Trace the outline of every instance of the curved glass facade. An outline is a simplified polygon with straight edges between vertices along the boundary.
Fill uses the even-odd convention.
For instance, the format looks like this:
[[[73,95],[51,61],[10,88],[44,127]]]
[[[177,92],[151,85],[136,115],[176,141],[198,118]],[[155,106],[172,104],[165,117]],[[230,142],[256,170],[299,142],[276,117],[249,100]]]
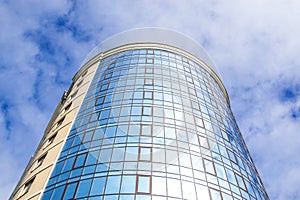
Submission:
[[[102,59],[74,122],[42,197],[43,200],[54,199],[124,199],[128,200],[183,199],[269,199],[258,175],[223,92],[213,77],[199,64],[182,55],[163,50],[148,48],[142,48],[116,53]]]

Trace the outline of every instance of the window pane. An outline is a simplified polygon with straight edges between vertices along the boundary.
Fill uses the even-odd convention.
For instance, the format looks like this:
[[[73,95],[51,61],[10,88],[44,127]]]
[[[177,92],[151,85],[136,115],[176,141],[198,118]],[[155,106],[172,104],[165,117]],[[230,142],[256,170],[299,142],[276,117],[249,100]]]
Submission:
[[[166,178],[160,177],[152,177],[152,193],[155,194],[162,195],[166,195]]]
[[[226,177],[224,167],[216,163],[215,162],[216,172],[217,172],[217,176],[222,178],[225,179],[226,179]]]
[[[152,133],[152,126],[150,125],[142,125],[141,128],[142,126],[141,135],[150,136]]]
[[[221,200],[221,195],[219,191],[212,189],[210,189],[211,197],[213,200]]]
[[[213,162],[212,162],[208,160],[204,159],[204,162],[205,168],[208,173],[215,174],[214,165],[213,167]]]
[[[151,148],[145,147],[140,147],[139,158],[140,160],[149,161],[151,160]]]
[[[73,164],[75,159],[75,157],[73,157],[68,159],[65,161],[65,162],[62,172],[65,172],[72,169]]]
[[[86,166],[94,164],[96,164],[98,160],[99,152],[100,152],[99,150],[97,151],[90,152],[89,151],[88,156],[86,160]]]
[[[182,183],[183,199],[196,199],[195,193],[195,189],[194,184],[190,182],[183,181],[180,183]]]
[[[88,196],[89,190],[90,192],[90,188],[92,181],[92,179],[87,179],[89,180],[84,180],[80,182],[77,190],[76,197],[76,198],[85,197],[83,196]]]
[[[78,183],[76,182],[77,183],[68,184],[67,188],[63,197],[63,199],[72,199],[74,196],[75,191]]]
[[[100,153],[100,156],[99,161],[104,162],[109,162],[110,160],[112,149],[108,148],[110,149],[102,149]]]
[[[83,166],[86,158],[86,154],[80,154],[82,155],[77,155],[76,161],[74,167],[75,168],[77,168]]]
[[[182,198],[181,193],[181,185],[179,180],[175,179],[167,179],[167,187],[168,195],[172,197],[175,197]]]
[[[197,184],[196,187],[198,199],[204,200],[208,200],[210,199],[209,197],[208,188],[204,186],[200,185]]]
[[[124,156],[125,148],[114,148],[113,150],[113,154],[111,160],[111,162],[122,161],[124,160]]]
[[[152,107],[144,106],[143,109],[143,115],[152,115]]]
[[[149,91],[145,91],[144,94],[144,99],[152,99],[153,97],[153,92]]]
[[[106,192],[106,194],[119,193],[120,183],[121,177],[119,176],[112,176],[108,177],[106,188],[105,194]]]
[[[106,180],[106,177],[102,177],[100,178],[95,178],[93,182],[90,194],[91,196],[94,195],[100,195],[104,193],[105,184]]]
[[[137,180],[138,185],[138,189],[137,187],[138,191],[136,192],[141,193],[150,193],[150,184],[151,186],[150,179],[151,181],[150,176],[138,176],[138,182]]]
[[[121,193],[133,193],[135,192],[136,184],[136,176],[123,176],[122,180]]]
[[[55,189],[54,190],[53,194],[51,198],[52,200],[61,199],[62,194],[64,190],[64,186],[65,188],[64,184],[63,186],[61,186]]]

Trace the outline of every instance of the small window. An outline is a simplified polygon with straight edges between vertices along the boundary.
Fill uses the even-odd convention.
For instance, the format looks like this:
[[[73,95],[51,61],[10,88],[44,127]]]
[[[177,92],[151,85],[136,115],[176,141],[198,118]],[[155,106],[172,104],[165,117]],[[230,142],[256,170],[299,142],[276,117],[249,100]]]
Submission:
[[[109,74],[105,74],[104,78],[105,80],[111,78],[112,77],[112,73],[107,73]]]
[[[234,153],[228,149],[227,150],[228,154],[230,159],[232,162],[237,164],[237,162],[236,158],[235,153]]]
[[[142,125],[141,128],[141,132],[140,130],[141,135],[146,136],[151,136],[152,134],[152,125]]]
[[[217,174],[215,172],[214,163],[211,161],[204,159],[204,164],[206,171],[207,172],[214,175]]]
[[[73,165],[73,169],[81,167],[85,164],[87,155],[87,153],[83,153],[83,154],[76,155],[76,157],[75,161]]]
[[[44,155],[40,157],[37,161],[36,168],[40,166],[41,166],[45,159],[47,154],[44,154]]]
[[[152,148],[150,147],[139,147],[139,160],[142,161],[151,161]]]
[[[193,84],[194,83],[192,78],[187,76],[186,78],[188,82]]]
[[[57,127],[59,127],[63,122],[65,118],[66,117],[61,118],[57,123]]]
[[[153,68],[145,68],[145,73],[148,74],[153,74]]]
[[[137,185],[136,183],[137,188],[135,189],[137,189],[137,193],[151,193],[151,176],[145,175],[138,175],[137,178]]]
[[[67,183],[66,188],[63,193],[62,198],[63,199],[74,199],[75,194],[78,183],[78,180],[77,182],[69,183]]]
[[[105,84],[103,84],[100,89],[100,91],[104,91],[108,89],[109,84],[107,83]]]
[[[144,99],[153,99],[153,92],[151,91],[144,91],[144,96],[143,94]]]
[[[149,49],[147,50],[147,54],[152,54],[153,56],[154,52],[154,51]]]
[[[152,114],[152,107],[148,106],[143,106],[142,113],[144,115],[151,116]]]
[[[195,117],[195,121],[197,126],[204,127],[203,119],[198,117]]]
[[[57,132],[54,134],[48,139],[47,144],[49,144],[53,143],[54,140],[57,134]]]
[[[108,69],[113,69],[115,67],[115,63],[111,63],[108,67]]]
[[[87,74],[88,70],[86,70],[82,73],[81,77],[83,77]]]
[[[26,183],[25,182],[24,188],[22,194],[22,195],[28,192],[30,189],[35,178],[36,177],[33,178]]]
[[[79,87],[83,82],[83,80],[81,80],[81,81],[77,83],[76,87]]]
[[[216,190],[212,188],[208,189],[210,190],[211,199],[217,200],[221,200],[222,199],[221,194],[219,190]]]
[[[152,58],[147,58],[146,61],[147,64],[153,64],[154,63],[154,59]]]
[[[71,98],[73,98],[77,95],[78,91],[77,89],[74,93],[73,91],[73,95],[72,93]]]
[[[206,137],[205,137],[198,135],[199,144],[200,146],[205,148],[207,149],[211,148],[209,146],[209,143]]]
[[[246,187],[244,181],[244,179],[239,175],[235,173],[236,179],[238,183],[239,187],[246,191]]]
[[[97,99],[95,103],[96,107],[98,105],[102,105],[104,102],[105,97],[104,96],[97,98]]]
[[[145,85],[153,85],[153,79],[151,78],[146,78],[144,82]]]
[[[68,111],[70,108],[72,104],[73,103],[69,103],[64,109],[64,112]]]

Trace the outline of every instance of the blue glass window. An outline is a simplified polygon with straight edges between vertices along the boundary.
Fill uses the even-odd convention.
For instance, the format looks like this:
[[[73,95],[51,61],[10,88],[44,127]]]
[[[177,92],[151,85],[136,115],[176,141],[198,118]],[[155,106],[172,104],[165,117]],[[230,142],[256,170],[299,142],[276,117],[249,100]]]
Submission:
[[[139,175],[137,179],[137,192],[140,193],[150,193],[151,189],[151,177],[149,176]]]
[[[64,194],[63,199],[73,199],[74,197],[74,196],[78,182],[74,182],[76,183],[70,183],[68,184]]]
[[[79,185],[77,189],[76,196],[76,198],[80,198],[86,196],[88,196],[90,190],[91,182],[92,184],[92,179],[88,179],[86,180],[80,181]]]
[[[92,185],[90,194],[91,196],[96,195],[102,195],[104,192],[106,180],[106,177],[99,177],[101,178],[96,178],[93,180],[93,184]]]
[[[78,155],[76,156],[76,160],[74,165],[73,168],[77,168],[83,166],[85,162],[87,154],[85,152],[84,154]]]
[[[153,92],[151,91],[144,91],[144,99],[153,99]]]
[[[109,187],[106,187],[106,189],[105,193],[108,194],[119,193],[120,185],[121,177],[119,176],[109,176],[107,180],[107,185],[109,185]]]
[[[66,160],[63,168],[61,173],[65,172],[72,169],[73,164],[75,159],[75,157],[71,157],[73,158],[70,158]]]
[[[152,107],[148,106],[143,106],[143,115],[152,115]]]
[[[122,180],[121,191],[119,192],[124,193],[135,193],[136,183],[136,176],[128,176],[126,175],[122,177]]]
[[[106,162],[110,162],[111,152],[112,154],[112,149],[110,148],[106,149],[102,149],[100,153],[99,161],[104,163]]]
[[[61,186],[55,189],[51,197],[52,200],[54,200],[61,199],[65,186],[63,186],[65,185]]]
[[[139,150],[139,160],[148,161],[150,161],[152,156],[151,157],[152,153],[152,149],[148,147],[140,147]]]

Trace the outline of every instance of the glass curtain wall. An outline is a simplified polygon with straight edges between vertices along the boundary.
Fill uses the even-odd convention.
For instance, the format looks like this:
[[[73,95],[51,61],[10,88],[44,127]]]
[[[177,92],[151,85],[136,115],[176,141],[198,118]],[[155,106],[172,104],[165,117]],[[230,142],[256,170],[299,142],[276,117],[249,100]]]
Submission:
[[[171,52],[155,49],[137,49],[124,51],[105,58],[101,61],[61,153],[43,195],[42,200],[54,199],[122,199],[126,200],[175,199],[268,199],[266,194],[225,97],[219,86],[212,76],[200,65],[185,57]]]

